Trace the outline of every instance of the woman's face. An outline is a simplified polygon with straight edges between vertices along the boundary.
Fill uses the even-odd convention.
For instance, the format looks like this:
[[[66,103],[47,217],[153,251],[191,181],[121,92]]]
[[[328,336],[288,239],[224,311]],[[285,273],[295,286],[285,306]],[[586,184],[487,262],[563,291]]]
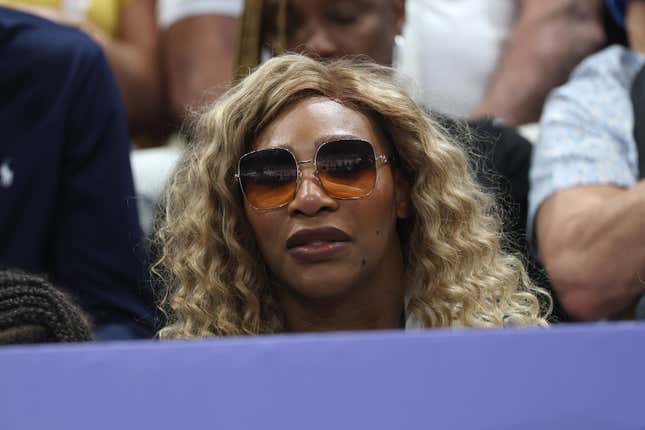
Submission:
[[[307,300],[330,301],[340,300],[356,293],[361,297],[370,297],[370,289],[387,288],[394,289],[401,284],[402,262],[400,245],[396,230],[396,220],[407,216],[407,191],[400,175],[394,171],[390,164],[377,164],[377,174],[373,191],[366,197],[353,200],[341,200],[330,197],[315,174],[313,164],[300,164],[302,176],[293,200],[283,207],[267,210],[255,210],[245,199],[245,211],[265,261],[274,276],[284,288],[281,293]],[[312,96],[288,106],[255,140],[252,150],[280,147],[289,149],[299,161],[314,159],[317,149],[322,143],[339,139],[360,139],[371,143],[377,155],[390,155],[383,135],[371,119],[330,99]]]

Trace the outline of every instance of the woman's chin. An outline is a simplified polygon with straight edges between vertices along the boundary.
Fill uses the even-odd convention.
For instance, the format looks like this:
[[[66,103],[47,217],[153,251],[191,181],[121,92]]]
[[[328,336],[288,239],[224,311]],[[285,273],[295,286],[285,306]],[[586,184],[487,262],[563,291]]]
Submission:
[[[298,295],[306,299],[326,301],[339,299],[352,291],[357,284],[356,281],[358,277],[354,274],[344,274],[338,269],[328,268],[326,269],[313,271],[313,270],[306,271],[298,276],[292,278],[289,283],[289,288]]]

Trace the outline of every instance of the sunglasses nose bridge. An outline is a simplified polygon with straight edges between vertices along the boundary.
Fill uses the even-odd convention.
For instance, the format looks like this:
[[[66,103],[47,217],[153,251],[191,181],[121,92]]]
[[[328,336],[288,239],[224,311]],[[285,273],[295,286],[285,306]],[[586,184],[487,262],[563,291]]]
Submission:
[[[297,193],[301,192],[301,189],[305,181],[308,180],[312,182],[325,194],[327,194],[327,191],[324,186],[318,174],[317,168],[315,163],[315,159],[305,160],[297,161],[298,169],[298,180],[296,192]]]
[[[320,179],[319,179],[314,159],[305,160],[297,161],[298,175],[298,179],[301,183],[305,178],[305,171],[311,171],[311,179],[320,184]]]

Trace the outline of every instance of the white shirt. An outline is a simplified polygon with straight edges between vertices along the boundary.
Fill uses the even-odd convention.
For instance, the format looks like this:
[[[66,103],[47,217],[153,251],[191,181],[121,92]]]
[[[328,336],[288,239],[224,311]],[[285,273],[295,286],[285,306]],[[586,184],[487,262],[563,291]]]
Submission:
[[[406,22],[402,46],[398,46],[395,55],[396,67],[418,84],[418,102],[434,110],[457,116],[466,116],[476,108],[482,100],[491,78],[494,74],[505,43],[510,34],[516,16],[517,8],[515,0],[407,0],[406,5]]]
[[[157,9],[158,15],[158,24],[161,29],[166,29],[179,20],[193,16],[208,14],[215,14],[231,16],[240,16],[243,8],[243,0],[159,0]]]

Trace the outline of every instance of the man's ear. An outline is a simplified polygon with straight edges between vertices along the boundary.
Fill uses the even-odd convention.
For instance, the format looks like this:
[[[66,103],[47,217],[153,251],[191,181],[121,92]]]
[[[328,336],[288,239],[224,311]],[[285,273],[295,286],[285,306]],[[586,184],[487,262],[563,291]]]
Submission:
[[[408,180],[405,177],[398,168],[393,169],[394,189],[395,206],[397,218],[404,219],[411,216],[410,187]]]

